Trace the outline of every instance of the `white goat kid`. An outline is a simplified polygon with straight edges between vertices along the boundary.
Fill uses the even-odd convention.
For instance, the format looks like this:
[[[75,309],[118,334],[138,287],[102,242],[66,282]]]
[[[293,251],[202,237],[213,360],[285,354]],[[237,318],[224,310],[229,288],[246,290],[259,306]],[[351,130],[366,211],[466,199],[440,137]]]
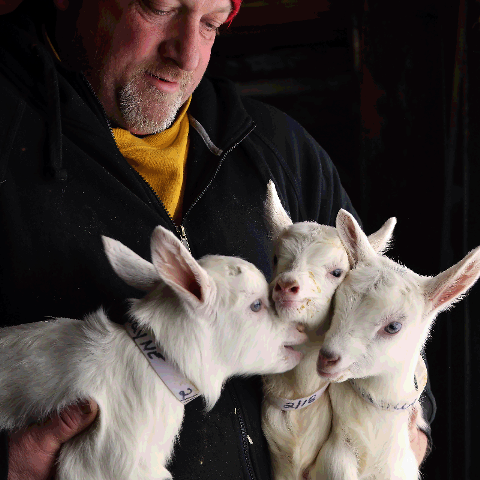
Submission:
[[[263,376],[264,398],[262,409],[262,428],[268,442],[272,460],[273,477],[277,480],[301,480],[305,472],[313,463],[330,430],[331,412],[328,395],[322,395],[329,383],[329,379],[323,379],[316,375],[316,364],[324,333],[329,322],[330,302],[337,286],[341,283],[349,267],[347,255],[334,227],[320,225],[314,222],[302,222],[293,224],[283,207],[272,182],[267,186],[267,198],[265,203],[266,215],[274,242],[274,278],[271,283],[272,295],[277,311],[282,318],[300,322],[304,325],[308,338],[307,343],[298,348],[304,354],[301,362],[292,370],[283,374]],[[394,226],[394,221],[389,221],[375,234],[368,237],[377,250],[385,248]]]
[[[130,314],[135,324],[127,329],[110,321],[101,309],[83,320],[62,319],[0,329],[0,429],[13,430],[83,398],[93,398],[99,405],[100,413],[92,428],[63,445],[59,461],[58,480],[155,480],[172,478],[166,467],[183,418],[184,405],[194,394],[182,383],[171,391],[157,375],[146,357],[167,359],[185,379],[204,396],[208,410],[212,408],[220,395],[222,384],[231,375],[277,373],[292,369],[302,356],[289,347],[305,341],[306,337],[294,324],[280,321],[268,304],[268,285],[263,275],[251,264],[241,259],[218,256],[207,256],[197,262],[174,235],[158,226],[152,236],[151,247],[152,263],[146,261],[117,241],[104,237],[105,251],[114,270],[129,285],[148,292],[142,300],[132,300]]]
[[[409,441],[409,423],[422,415],[418,398],[427,380],[418,376],[423,369],[420,354],[434,320],[438,313],[452,305],[473,285],[480,275],[480,247],[473,251],[457,264],[433,278],[419,275],[384,256],[376,254],[353,217],[342,210],[337,216],[337,230],[349,254],[354,266],[336,292],[334,316],[318,358],[318,374],[332,382],[329,389],[333,412],[331,435],[321,451],[312,478],[318,480],[417,480],[419,476],[418,466]]]

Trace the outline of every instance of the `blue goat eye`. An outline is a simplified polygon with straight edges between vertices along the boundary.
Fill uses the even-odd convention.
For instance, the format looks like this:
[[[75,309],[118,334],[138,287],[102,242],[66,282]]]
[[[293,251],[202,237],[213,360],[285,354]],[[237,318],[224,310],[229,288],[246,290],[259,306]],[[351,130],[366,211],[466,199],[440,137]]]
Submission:
[[[261,310],[262,306],[262,301],[259,299],[258,299],[250,305],[250,309],[254,312],[258,312]]]
[[[402,326],[403,325],[399,322],[393,322],[391,323],[385,327],[384,331],[392,335],[397,333],[401,330]]]
[[[343,271],[342,269],[336,269],[332,271],[331,270],[330,274],[335,277],[338,278],[342,275]]]

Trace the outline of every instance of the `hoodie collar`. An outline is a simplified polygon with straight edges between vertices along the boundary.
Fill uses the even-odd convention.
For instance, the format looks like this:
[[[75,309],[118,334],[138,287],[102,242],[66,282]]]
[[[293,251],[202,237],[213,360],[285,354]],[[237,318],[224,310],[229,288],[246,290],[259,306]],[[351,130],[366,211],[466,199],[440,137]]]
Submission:
[[[218,149],[225,152],[231,148],[250,131],[255,123],[245,109],[234,83],[228,79],[211,79],[207,74],[202,80],[193,95],[189,113],[204,130],[212,144]]]

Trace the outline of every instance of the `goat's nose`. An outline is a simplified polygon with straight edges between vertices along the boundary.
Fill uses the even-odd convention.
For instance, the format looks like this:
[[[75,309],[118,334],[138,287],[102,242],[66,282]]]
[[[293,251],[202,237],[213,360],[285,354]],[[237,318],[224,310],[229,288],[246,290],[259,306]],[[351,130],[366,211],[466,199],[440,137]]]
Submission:
[[[327,367],[331,367],[335,365],[340,361],[341,357],[337,354],[328,350],[322,348],[319,353],[318,362],[318,364],[322,366],[323,368]]]
[[[276,284],[274,290],[277,292],[285,293],[293,295],[297,295],[300,291],[300,287],[297,281],[295,280],[287,280],[279,279]]]

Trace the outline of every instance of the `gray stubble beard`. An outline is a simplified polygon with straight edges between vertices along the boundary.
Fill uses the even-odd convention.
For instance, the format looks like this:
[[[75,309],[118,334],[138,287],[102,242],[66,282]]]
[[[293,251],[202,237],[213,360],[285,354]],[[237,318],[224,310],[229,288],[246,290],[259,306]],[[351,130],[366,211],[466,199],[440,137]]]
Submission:
[[[140,80],[137,76],[119,90],[118,94],[119,102],[119,107],[124,120],[129,129],[133,129],[147,135],[161,132],[169,128],[175,120],[178,112],[183,104],[182,94],[183,88],[186,84],[186,80],[181,82],[180,92],[173,95],[161,92],[153,86],[145,84],[145,88],[141,91],[139,87]],[[157,114],[153,119],[151,113],[152,107],[157,109]],[[158,106],[159,104],[164,104],[159,110]]]

